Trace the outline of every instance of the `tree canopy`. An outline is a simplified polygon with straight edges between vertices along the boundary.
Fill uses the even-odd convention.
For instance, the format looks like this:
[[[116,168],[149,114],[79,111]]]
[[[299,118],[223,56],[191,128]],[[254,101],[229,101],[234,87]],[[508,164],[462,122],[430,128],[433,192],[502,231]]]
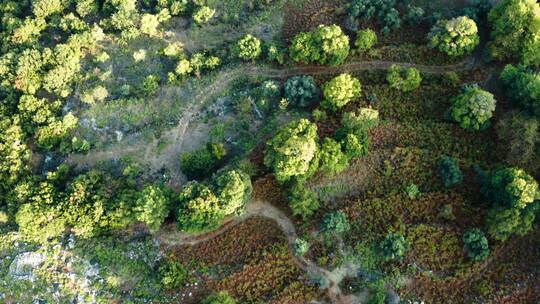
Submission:
[[[479,43],[480,39],[475,21],[466,16],[463,16],[448,20],[441,20],[434,26],[429,34],[430,46],[451,56],[462,56],[471,53]]]

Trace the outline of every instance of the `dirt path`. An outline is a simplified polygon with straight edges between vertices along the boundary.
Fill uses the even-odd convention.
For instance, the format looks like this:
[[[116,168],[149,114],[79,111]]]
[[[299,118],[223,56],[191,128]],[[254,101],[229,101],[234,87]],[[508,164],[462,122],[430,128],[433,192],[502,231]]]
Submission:
[[[276,222],[287,239],[290,251],[294,252],[294,245],[297,235],[295,227],[291,220],[280,210],[267,202],[256,201],[249,204],[246,211],[242,216],[229,218],[221,227],[216,230],[207,233],[197,234],[189,234],[177,231],[162,231],[156,236],[160,243],[167,248],[178,246],[187,245],[191,246],[208,241],[226,232],[246,219],[253,217],[263,217],[268,218]],[[355,276],[359,269],[359,266],[350,261],[331,271],[316,265],[313,261],[301,256],[294,255],[295,263],[305,272],[311,277],[321,279],[324,283],[323,288],[327,289],[329,297],[333,303],[359,303],[358,297],[353,295],[344,295],[339,286],[340,282],[347,276]]]
[[[86,154],[71,154],[67,161],[80,167],[92,167],[102,161],[121,158],[126,155],[134,155],[137,160],[148,165],[153,173],[164,167],[168,168],[171,175],[171,186],[178,186],[184,183],[185,179],[179,168],[179,161],[175,161],[182,151],[187,151],[186,147],[194,146],[204,138],[195,134],[187,134],[190,127],[194,128],[192,123],[196,114],[200,112],[203,105],[227,88],[232,82],[242,76],[262,77],[283,79],[299,75],[318,75],[335,74],[347,72],[355,72],[367,70],[384,70],[395,64],[406,67],[414,67],[426,74],[440,74],[448,72],[455,72],[467,70],[473,68],[476,64],[476,58],[472,57],[457,64],[444,66],[433,66],[387,61],[364,61],[352,62],[333,67],[310,65],[281,68],[262,67],[249,64],[239,67],[219,72],[212,84],[199,90],[185,110],[182,117],[176,126],[162,135],[160,139],[155,139],[149,143],[142,143],[128,144],[121,142],[102,150],[93,150]],[[176,96],[181,96],[182,87],[169,87],[162,90],[162,95],[170,94],[169,90],[175,90]],[[163,151],[157,152],[157,147],[160,141],[167,141],[167,146]]]

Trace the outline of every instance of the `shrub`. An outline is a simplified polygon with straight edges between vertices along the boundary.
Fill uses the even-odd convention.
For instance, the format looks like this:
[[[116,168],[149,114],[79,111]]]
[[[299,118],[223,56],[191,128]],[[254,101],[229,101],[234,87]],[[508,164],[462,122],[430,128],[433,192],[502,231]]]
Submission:
[[[534,202],[540,195],[538,184],[534,178],[523,170],[518,168],[500,168],[490,173],[485,182],[482,189],[484,193],[493,204],[503,207],[509,207],[521,209]]]
[[[407,195],[410,199],[416,199],[421,193],[419,188],[416,184],[412,183],[405,188],[405,191]]]
[[[521,236],[525,235],[533,229],[533,225],[536,217],[536,214],[540,208],[540,203],[533,203],[523,209],[503,207],[496,207],[490,210],[489,211],[486,220],[486,225],[490,236],[497,240],[504,241],[514,234]]]
[[[299,183],[295,183],[290,189],[288,194],[289,204],[293,212],[293,216],[301,216],[305,220],[311,217],[320,207],[320,202],[318,201],[316,193],[310,190],[304,185]]]
[[[296,106],[301,107],[308,107],[317,99],[319,95],[319,91],[315,82],[312,76],[296,76],[287,80],[285,84],[285,96],[290,102]]]
[[[277,180],[282,183],[289,180],[294,177],[298,177],[307,174],[317,151],[317,143],[318,139],[317,132],[317,126],[305,119],[301,119],[288,124],[277,132],[271,140],[267,142],[267,149],[264,161],[265,165],[273,170]]]
[[[388,261],[390,260],[394,260],[402,258],[405,254],[409,247],[409,245],[404,236],[390,232],[380,244],[380,250],[382,255],[384,259]]]
[[[262,51],[260,38],[259,39],[249,34],[243,38],[238,41],[237,45],[237,49],[238,57],[242,59],[247,61],[256,59],[260,56]]]
[[[203,304],[235,304],[237,303],[235,299],[230,296],[227,292],[222,291],[222,292],[208,296],[202,303]]]
[[[176,289],[182,287],[187,281],[189,277],[189,273],[187,269],[181,264],[175,261],[169,261],[161,266],[158,271],[161,278],[161,282],[164,287],[168,289]]]
[[[346,232],[350,230],[351,226],[350,227],[349,221],[346,214],[342,211],[335,212],[326,214],[323,218],[322,227],[322,231],[326,233],[330,233],[341,234]]]
[[[347,157],[352,158],[364,156],[368,155],[369,149],[369,138],[366,132],[365,131],[361,132],[353,133],[348,133],[345,137],[341,142],[341,145],[346,154]]]
[[[461,56],[469,54],[476,48],[480,41],[478,33],[478,29],[475,21],[466,16],[462,16],[449,20],[441,20],[434,26],[429,34],[430,46],[450,56]]]
[[[484,234],[481,230],[477,228],[473,228],[464,234],[463,239],[464,244],[466,253],[469,258],[474,261],[480,261],[486,259],[489,255],[489,250],[488,241]]]
[[[338,65],[344,62],[348,55],[350,49],[349,42],[349,38],[345,35],[340,27],[336,25],[320,25],[317,29],[312,32],[305,33],[307,32],[300,33],[293,38],[290,48],[290,56],[293,61],[306,63],[313,62],[330,65]]]
[[[518,59],[527,64],[537,65],[540,64],[540,39],[537,38],[540,34],[540,28],[538,25],[540,22],[540,9],[536,0],[503,0],[489,12],[488,19],[491,25],[491,36],[492,40],[489,45],[493,57],[500,60],[514,59]]]
[[[355,46],[359,51],[364,52],[372,48],[377,42],[378,41],[376,33],[373,30],[369,29],[364,29],[366,30],[362,30],[357,33],[357,38],[355,42]]]
[[[197,24],[201,25],[206,23],[210,21],[214,16],[216,12],[215,10],[207,6],[202,6],[195,11],[193,15],[193,19]]]
[[[348,112],[343,115],[342,122],[344,128],[349,132],[357,133],[359,131],[367,130],[377,125],[379,121],[379,113],[377,110],[369,108],[360,108],[359,113],[352,112]]]
[[[144,187],[135,203],[133,210],[136,215],[136,219],[147,224],[150,230],[154,232],[158,230],[169,213],[169,200],[163,188],[155,185],[148,185]]]
[[[142,83],[141,89],[141,93],[145,96],[150,96],[155,95],[157,91],[159,88],[159,83],[160,79],[158,75],[149,75],[147,76],[146,76]]]
[[[309,242],[301,238],[296,238],[294,244],[294,250],[295,254],[299,256],[303,256],[309,251],[310,247],[310,246]]]
[[[320,170],[325,174],[329,175],[333,175],[341,172],[347,168],[348,164],[348,160],[347,156],[343,153],[341,149],[341,145],[333,139],[327,137],[325,138],[319,153],[320,165]]]
[[[190,179],[196,179],[208,176],[218,167],[222,160],[226,155],[226,151],[225,146],[221,143],[208,143],[203,149],[193,152],[185,152],[181,154],[181,168],[183,173]]]
[[[324,99],[321,106],[329,110],[336,111],[341,108],[347,104],[355,98],[359,97],[361,92],[361,86],[360,81],[349,74],[341,74],[323,85],[323,91]]]
[[[455,186],[459,184],[463,181],[463,175],[459,167],[457,160],[451,157],[443,156],[440,161],[439,166],[439,171],[442,177],[444,186],[448,188]]]
[[[385,33],[389,33],[393,29],[399,28],[401,25],[400,15],[396,7],[396,0],[379,0],[375,1],[371,0],[354,0],[350,2],[348,9],[349,15],[354,18],[361,17],[367,19],[371,19],[376,18],[378,22],[383,25],[382,31]]]
[[[476,86],[467,86],[463,89],[461,94],[454,98],[453,105],[450,109],[450,115],[454,121],[456,121],[462,128],[472,130],[480,130],[486,128],[490,123],[489,121],[495,110],[496,102],[492,94],[479,88],[480,87]]]
[[[522,66],[514,66],[510,64],[506,65],[501,75],[501,79],[504,85],[506,95],[509,99],[522,108],[534,114],[540,118],[540,72],[536,72],[532,69]]]
[[[212,230],[218,227],[225,215],[220,205],[220,201],[213,191],[206,185],[196,182],[189,182],[182,190],[179,195],[178,220],[178,228],[183,231],[190,233],[194,233]]]
[[[510,165],[523,168],[530,172],[534,172],[538,167],[534,160],[538,157],[535,151],[536,147],[540,142],[540,128],[538,120],[521,112],[509,112],[506,116],[501,119],[498,124],[496,129],[500,145],[504,148],[506,154],[505,159]]]
[[[397,89],[406,92],[412,91],[419,87],[422,81],[421,73],[417,69],[410,67],[411,68],[406,68],[396,65],[392,65],[389,70],[386,78],[391,88]]]
[[[158,28],[160,24],[159,20],[157,15],[147,14],[143,14],[141,18],[140,30],[141,32],[150,36],[156,36],[158,33]]]

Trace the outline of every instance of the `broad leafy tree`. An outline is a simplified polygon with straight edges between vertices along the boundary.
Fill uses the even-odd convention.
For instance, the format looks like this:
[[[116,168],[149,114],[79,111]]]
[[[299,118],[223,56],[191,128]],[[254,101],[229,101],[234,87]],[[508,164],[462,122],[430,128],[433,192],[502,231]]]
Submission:
[[[308,107],[317,99],[319,95],[319,91],[315,82],[312,76],[295,76],[287,80],[285,84],[285,97],[294,105],[301,107]]]
[[[530,175],[523,170],[518,168],[500,168],[490,173],[485,182],[483,187],[483,191],[491,202],[497,206],[517,208],[522,209],[533,202],[540,197],[539,187],[537,181]]]
[[[422,82],[422,78],[420,72],[415,68],[407,68],[396,65],[392,65],[389,70],[386,78],[391,88],[397,89],[401,91],[406,92],[412,91],[418,88]]]
[[[369,29],[364,29],[366,30],[362,30],[357,33],[357,38],[355,42],[355,45],[358,50],[362,52],[368,51],[370,49],[377,43],[378,39],[376,34],[373,30]]]
[[[501,79],[505,87],[505,92],[509,99],[522,108],[534,114],[540,118],[540,72],[536,71],[533,69],[523,66],[515,66],[510,64],[506,65],[501,75]]]
[[[432,29],[429,35],[430,45],[432,47],[451,56],[461,56],[469,54],[473,51],[480,42],[480,38],[478,34],[478,29],[475,21],[465,16],[452,19],[439,21]]]
[[[484,234],[481,230],[477,228],[473,228],[464,234],[463,239],[464,244],[466,253],[469,258],[474,261],[480,261],[486,259],[489,255],[489,248],[488,241]]]
[[[521,60],[524,64],[540,65],[540,26],[540,6],[536,0],[502,0],[500,4],[493,8],[489,14],[488,19],[491,25],[491,36],[492,40],[490,44],[491,53],[493,57],[500,60],[517,59]]]
[[[225,214],[220,205],[220,201],[211,188],[201,183],[195,182],[191,182],[182,189],[179,195],[179,203],[177,216],[179,229],[191,233],[206,231],[217,228],[225,216]]]
[[[169,198],[163,188],[157,185],[146,185],[140,194],[138,198],[135,202],[134,211],[136,214],[136,219],[147,224],[151,232],[152,231],[157,231],[169,213]]]
[[[300,183],[295,183],[291,188],[288,193],[289,206],[290,206],[293,212],[293,215],[303,217],[301,218],[305,220],[311,217],[320,206],[320,203],[317,197],[316,193],[307,188],[304,184]]]
[[[245,206],[251,197],[252,189],[251,179],[247,174],[239,170],[230,170],[219,173],[213,180],[216,195],[220,201],[221,208],[226,215],[239,214],[245,209]]]
[[[311,32],[302,32],[293,38],[290,48],[290,56],[293,61],[305,63],[316,62],[327,65],[338,65],[344,62],[348,55],[350,50],[349,42],[349,38],[345,35],[340,27],[336,25],[320,25],[318,28]]]
[[[454,98],[452,107],[450,109],[450,115],[453,120],[459,124],[462,128],[472,130],[480,130],[485,128],[490,125],[490,120],[495,110],[496,104],[493,94],[481,89],[477,86],[465,86],[461,94]]]
[[[329,137],[325,138],[320,150],[319,155],[320,164],[319,169],[325,174],[329,175],[333,175],[341,172],[347,168],[348,164],[348,158],[346,154],[342,151],[340,143],[339,143]]]
[[[361,92],[361,85],[359,80],[349,74],[341,74],[323,85],[323,91],[324,99],[321,104],[324,108],[329,110],[336,111],[348,104],[352,100],[360,96]]]
[[[318,149],[318,138],[316,125],[305,119],[299,119],[288,124],[277,132],[271,140],[267,142],[267,149],[264,161],[265,165],[273,170],[277,180],[284,183],[294,177],[300,177],[308,173]]]

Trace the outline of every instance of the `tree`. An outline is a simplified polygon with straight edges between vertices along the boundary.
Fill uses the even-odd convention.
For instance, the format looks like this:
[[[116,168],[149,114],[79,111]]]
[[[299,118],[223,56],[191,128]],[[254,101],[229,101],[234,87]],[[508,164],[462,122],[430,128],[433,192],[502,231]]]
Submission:
[[[178,228],[189,233],[194,233],[212,230],[218,227],[225,215],[220,205],[220,200],[210,188],[202,183],[194,182],[189,182],[182,190],[179,195],[178,220]]]
[[[247,174],[239,170],[231,170],[222,172],[216,176],[213,180],[216,195],[220,201],[221,207],[225,215],[240,214],[245,208],[246,203],[250,200],[252,191],[252,186],[250,178]]]
[[[349,231],[351,227],[348,219],[346,214],[342,211],[336,211],[338,212],[328,213],[323,217],[322,228],[323,232],[341,234]]]
[[[0,180],[2,181],[0,184],[0,195],[7,193],[7,189],[4,189],[16,183],[18,179],[28,172],[29,168],[29,161],[31,157],[31,151],[26,144],[24,134],[22,128],[20,127],[18,119],[12,119],[4,118],[0,120]]]
[[[152,232],[158,231],[160,227],[169,213],[169,200],[163,188],[156,185],[146,185],[139,195],[138,199],[135,201],[135,205],[133,209],[136,214],[136,219],[147,224],[147,225]]]
[[[250,34],[248,34],[243,38],[238,41],[237,45],[237,49],[238,57],[246,61],[253,60],[257,59],[261,54],[262,50],[261,43],[260,39],[257,38]]]
[[[347,168],[348,164],[348,159],[346,155],[342,152],[341,147],[339,143],[329,137],[325,138],[319,153],[320,161],[320,170],[325,174],[329,175],[333,175],[341,172]]]
[[[314,159],[317,151],[317,144],[318,138],[316,125],[305,119],[302,119],[291,122],[279,130],[271,140],[267,142],[267,149],[264,161],[265,165],[273,170],[277,180],[282,183],[287,181],[294,177],[299,177],[307,174]]]
[[[515,66],[510,64],[506,65],[501,75],[501,79],[504,85],[506,95],[509,99],[522,108],[534,114],[540,118],[540,72],[535,72],[534,70],[524,66]]]
[[[388,261],[390,260],[394,260],[402,258],[405,254],[409,247],[408,243],[404,236],[391,232],[387,234],[387,235],[383,241],[379,244],[381,253],[384,259]]]
[[[361,86],[360,81],[349,74],[341,74],[323,85],[323,91],[324,99],[321,106],[329,110],[336,111],[341,108],[347,104],[355,98],[359,97],[361,92]]]
[[[401,26],[401,22],[399,12],[396,8],[396,0],[354,0],[350,2],[348,9],[349,16],[353,18],[362,17],[360,18],[371,19],[376,18],[379,23],[383,25],[382,31],[386,34],[390,32],[390,30],[399,28]]]
[[[301,216],[304,221],[311,217],[320,206],[320,203],[317,197],[316,193],[307,188],[304,184],[300,183],[295,183],[290,189],[288,194],[289,204],[295,216]]]
[[[447,156],[443,156],[440,161],[439,166],[439,171],[442,177],[444,186],[448,188],[455,186],[459,184],[463,181],[463,175],[459,167],[457,160],[451,157]]]
[[[389,70],[386,78],[391,88],[397,89],[403,92],[407,92],[412,91],[419,87],[422,81],[421,73],[415,68],[406,68],[396,65],[392,65]]]
[[[228,294],[227,292],[223,291],[209,296],[201,303],[204,304],[235,304],[237,303],[235,299]]]
[[[61,13],[65,8],[68,5],[69,1],[61,0],[33,0],[32,3],[32,11],[36,17],[41,18],[45,18],[53,14],[57,13]]]
[[[486,179],[482,189],[484,193],[495,206],[508,207],[522,209],[533,203],[534,201],[540,197],[539,187],[537,181],[523,170],[518,168],[500,168],[490,173]]]
[[[156,36],[158,33],[158,28],[160,24],[159,20],[157,15],[147,14],[143,14],[141,18],[140,24],[140,30],[141,32],[150,36]]]
[[[38,145],[44,148],[49,150],[58,145],[62,141],[67,138],[70,132],[76,128],[78,120],[72,113],[68,113],[60,120],[56,120],[52,122],[45,126],[38,128],[36,133],[36,137]]]
[[[526,235],[530,231],[533,229],[533,225],[536,217],[536,214],[540,208],[540,204],[536,202],[523,209],[503,207],[496,207],[489,210],[486,220],[486,225],[489,233],[495,240],[506,241],[511,235],[516,234],[520,236]]]
[[[538,25],[540,22],[540,7],[536,0],[504,0],[490,11],[488,18],[492,28],[491,35],[492,40],[489,45],[493,57],[499,60],[518,59],[528,65],[540,65],[540,39],[537,38],[540,34],[540,28]]]
[[[197,24],[201,25],[206,23],[210,21],[214,16],[216,12],[215,9],[213,9],[207,6],[201,6],[203,7],[198,8],[193,15],[193,19]]]
[[[285,97],[293,104],[299,107],[308,107],[317,99],[319,95],[319,91],[315,82],[312,76],[295,76],[288,79],[285,85]]]
[[[344,128],[347,132],[356,133],[359,131],[367,130],[375,126],[379,123],[379,113],[377,110],[369,108],[360,108],[359,112],[348,112],[344,114],[342,120],[342,124]]]
[[[476,48],[480,41],[478,33],[478,29],[475,21],[466,16],[462,16],[448,20],[444,20],[438,21],[429,34],[430,46],[450,56],[461,56],[469,54]]]
[[[456,121],[462,128],[472,130],[480,130],[486,128],[490,123],[489,121],[492,116],[496,106],[496,102],[492,94],[479,88],[476,84],[472,86],[465,86],[461,94],[454,98],[452,107],[450,109],[450,115],[454,121]]]
[[[341,145],[347,157],[350,158],[365,156],[369,153],[369,139],[368,134],[364,131],[355,133],[347,133],[346,137],[341,141]]]
[[[180,166],[184,174],[190,179],[196,179],[206,177],[212,173],[219,165],[226,155],[226,151],[225,146],[221,143],[208,143],[205,147],[197,151],[191,152],[185,152],[180,155],[181,161]]]
[[[486,259],[489,255],[490,251],[489,250],[488,241],[484,234],[481,230],[477,228],[473,228],[465,233],[463,237],[464,247],[465,245],[465,251],[467,255],[471,260],[476,261],[480,261]]]
[[[535,172],[539,165],[536,161],[538,157],[535,150],[537,145],[540,144],[540,126],[538,120],[522,112],[513,111],[508,113],[500,120],[496,128],[499,142],[505,153],[505,159],[510,165],[520,167],[525,169],[529,172]]]
[[[366,30],[362,30],[357,33],[357,38],[355,42],[355,45],[358,50],[362,52],[368,51],[370,49],[376,44],[377,44],[378,39],[376,34],[373,30],[369,29],[364,29]]]
[[[299,256],[303,256],[309,251],[310,247],[310,246],[309,242],[301,238],[296,238],[294,244],[294,250],[295,254]]]
[[[336,25],[320,25],[317,29],[311,32],[304,32],[300,33],[293,38],[290,48],[290,56],[293,61],[306,63],[315,62],[327,65],[338,65],[344,62],[348,55],[350,50],[349,42],[349,38],[345,35],[340,27]]]

